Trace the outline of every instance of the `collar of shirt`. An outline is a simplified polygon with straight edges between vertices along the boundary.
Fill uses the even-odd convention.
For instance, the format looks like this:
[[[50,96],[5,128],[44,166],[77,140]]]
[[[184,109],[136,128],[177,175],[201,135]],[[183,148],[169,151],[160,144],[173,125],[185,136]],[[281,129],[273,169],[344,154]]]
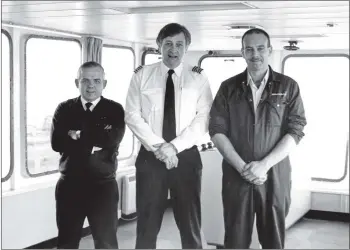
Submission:
[[[259,89],[264,89],[265,86],[268,80],[269,76],[269,69],[267,69],[267,72],[266,72],[264,77],[259,87]],[[250,75],[250,74],[247,70],[247,83],[248,87],[250,84],[251,88],[258,89]]]
[[[92,105],[90,106],[90,110],[93,111],[93,110],[98,103],[101,99],[101,97],[98,98],[90,103],[92,103]],[[85,110],[86,110],[86,106],[84,105],[89,101],[86,101],[81,95],[81,99],[80,97],[82,104],[82,105],[84,109]]]
[[[166,77],[168,76],[168,72],[170,68],[168,68],[162,61],[161,63],[161,72],[162,76],[166,76]],[[180,63],[180,65],[174,69],[173,69],[177,77],[180,77],[181,74],[183,69],[183,63]]]

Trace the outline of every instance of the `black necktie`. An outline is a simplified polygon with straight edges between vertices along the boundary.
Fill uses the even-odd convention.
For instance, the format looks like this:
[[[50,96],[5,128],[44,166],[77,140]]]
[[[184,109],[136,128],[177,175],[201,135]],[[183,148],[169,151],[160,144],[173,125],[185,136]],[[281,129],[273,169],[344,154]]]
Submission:
[[[85,104],[86,108],[86,113],[91,113],[92,111],[91,112],[90,108],[92,105],[92,103],[88,102]]]
[[[172,140],[176,137],[176,128],[175,107],[175,103],[174,86],[172,78],[172,74],[175,72],[171,68],[168,72],[168,76],[166,84],[165,98],[164,103],[164,110],[163,131],[163,138],[166,142],[170,142]]]

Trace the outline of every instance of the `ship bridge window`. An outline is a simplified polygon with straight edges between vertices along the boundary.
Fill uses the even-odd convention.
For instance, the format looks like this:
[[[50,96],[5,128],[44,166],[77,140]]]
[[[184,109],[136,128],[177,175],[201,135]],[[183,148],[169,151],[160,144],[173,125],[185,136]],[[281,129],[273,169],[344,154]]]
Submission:
[[[80,95],[74,81],[77,76],[77,71],[81,63],[81,46],[79,42],[75,40],[47,37],[40,37],[32,36],[27,40],[25,58],[26,66],[26,120],[26,171],[29,176],[34,177],[55,173],[59,170],[58,169],[60,154],[52,150],[50,140],[50,132],[53,115],[59,103]]]
[[[107,82],[106,87],[102,95],[107,98],[115,101],[121,104],[125,108],[126,97],[129,85],[135,66],[135,58],[134,53],[132,49],[128,47],[122,47],[116,46],[104,45],[102,51],[102,65],[105,70],[105,75]],[[125,159],[131,157],[133,153],[134,143],[133,135],[129,128],[126,126],[125,134],[119,148],[118,160]]]
[[[209,56],[205,55],[199,60],[199,64],[208,78],[209,84],[214,98],[222,82],[231,77],[238,74],[243,72],[246,68],[246,63],[244,59],[239,55],[229,55]],[[202,144],[206,144],[211,141],[210,137],[208,132],[201,140]]]
[[[222,82],[231,77],[243,72],[246,68],[246,63],[244,58],[239,55],[220,55],[218,56],[205,56],[200,59],[200,66],[204,71],[208,78],[212,92],[214,98]]]
[[[307,120],[307,124],[304,130],[305,136],[297,147],[302,147],[301,154],[292,160],[296,161],[300,164],[304,164],[305,171],[309,171],[314,181],[327,182],[332,183],[342,189],[348,190],[348,161],[347,148],[349,125],[349,59],[348,55],[294,55],[288,56],[284,59],[284,74],[288,75],[298,82],[303,100]]]
[[[11,119],[12,115],[11,108],[11,101],[12,69],[12,41],[9,34],[6,31],[2,30],[1,39],[1,73],[2,79],[0,100],[1,106],[1,133],[2,137],[1,144],[1,182],[7,182],[2,184],[2,189],[8,189],[10,185],[8,181],[12,174],[13,170],[13,163],[11,155],[12,145],[12,140]]]
[[[161,54],[156,53],[156,51],[152,52],[148,51],[145,51],[142,56],[142,60],[141,60],[143,65],[147,65],[159,62],[163,59],[162,58]]]

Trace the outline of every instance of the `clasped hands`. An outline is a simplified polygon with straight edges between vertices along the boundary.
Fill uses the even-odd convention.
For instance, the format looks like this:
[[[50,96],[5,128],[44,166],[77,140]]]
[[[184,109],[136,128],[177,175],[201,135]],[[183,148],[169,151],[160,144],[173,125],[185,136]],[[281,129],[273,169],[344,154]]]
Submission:
[[[263,161],[253,161],[248,163],[239,171],[242,177],[247,181],[253,184],[258,185],[262,185],[267,179],[267,172],[269,168],[267,166]]]
[[[167,169],[172,169],[177,167],[179,161],[177,155],[176,157],[177,151],[174,145],[170,143],[165,143],[167,142],[163,143],[153,145],[153,146],[158,149],[155,151],[154,152],[155,157],[159,160],[165,163]]]

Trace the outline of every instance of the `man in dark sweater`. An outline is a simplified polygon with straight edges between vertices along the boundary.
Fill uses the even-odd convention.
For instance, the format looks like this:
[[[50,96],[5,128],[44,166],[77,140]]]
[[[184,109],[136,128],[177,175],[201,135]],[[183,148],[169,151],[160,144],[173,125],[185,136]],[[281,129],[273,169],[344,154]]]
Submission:
[[[104,78],[104,68],[96,62],[86,62],[79,68],[78,77],[75,81],[81,95],[76,98],[68,100],[59,104],[55,112],[52,123],[51,136],[52,149],[61,154],[59,168],[61,175],[56,187],[56,215],[58,230],[57,248],[78,248],[84,221],[87,216],[96,248],[118,248],[116,233],[118,217],[118,204],[119,194],[116,180],[117,158],[119,145],[125,133],[124,110],[120,104],[101,96],[107,82]]]

